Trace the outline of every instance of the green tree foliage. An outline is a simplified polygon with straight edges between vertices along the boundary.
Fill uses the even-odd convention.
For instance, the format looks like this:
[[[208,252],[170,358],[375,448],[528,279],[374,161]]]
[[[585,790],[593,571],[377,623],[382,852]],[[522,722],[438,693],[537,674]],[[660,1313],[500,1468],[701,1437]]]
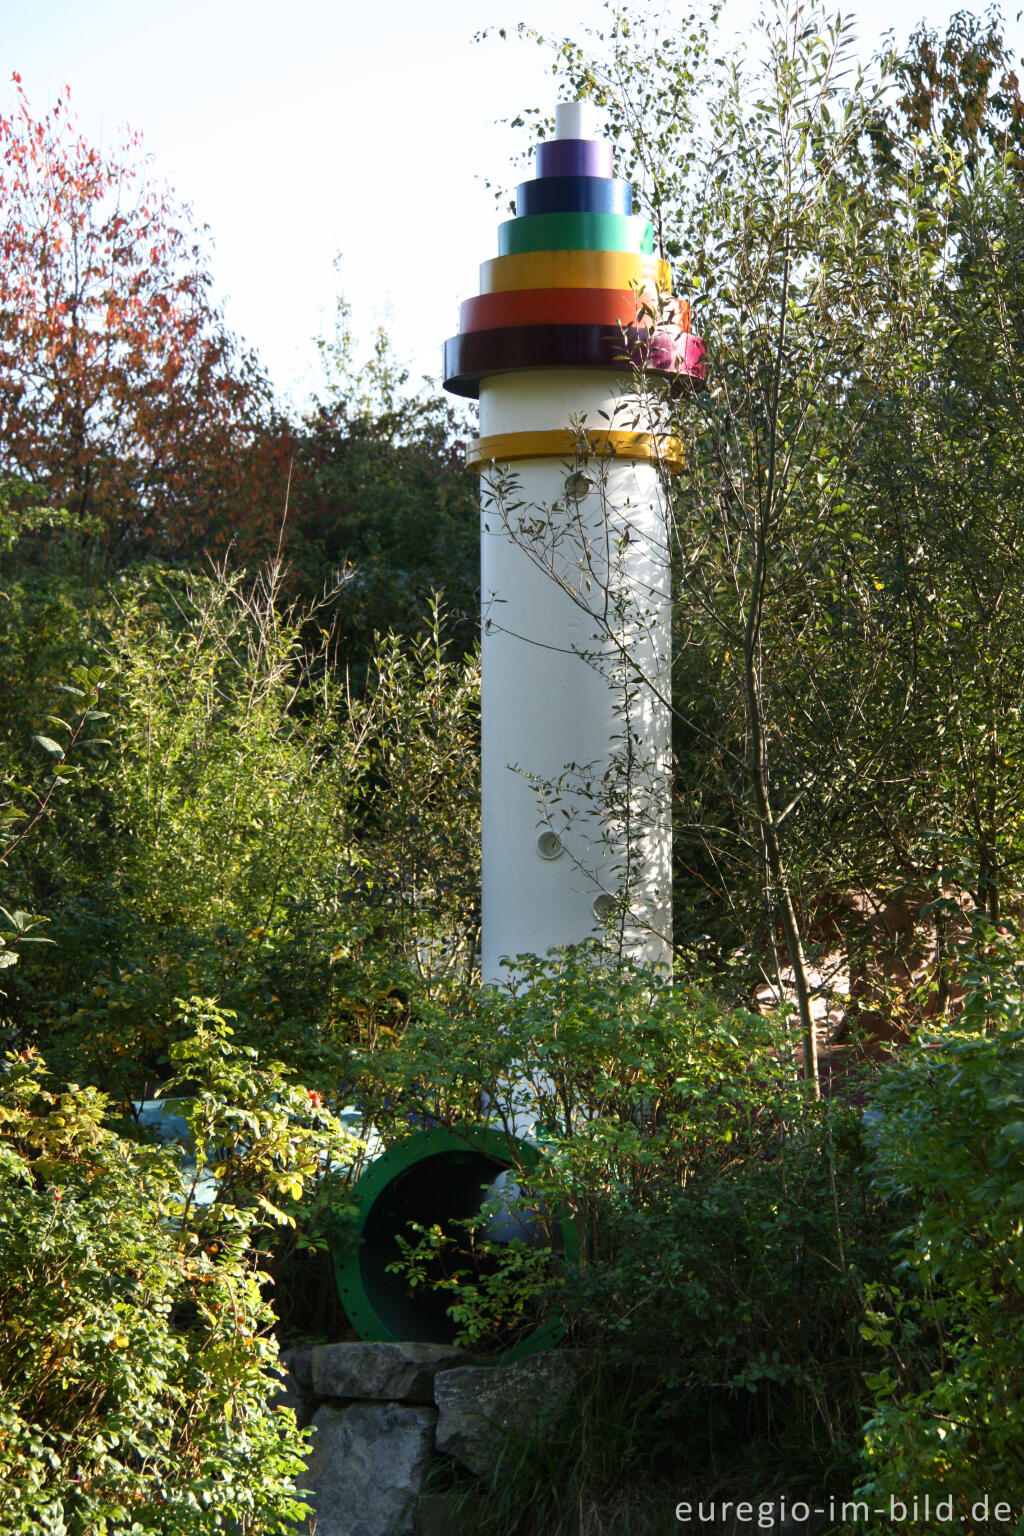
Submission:
[[[476,654],[460,660],[445,637],[446,617],[434,604],[428,613],[429,626],[412,640],[391,633],[378,642],[365,696],[352,708],[352,728],[363,745],[367,776],[361,803],[360,838],[370,872],[365,891],[367,907],[387,929],[388,943],[421,981],[475,975],[480,929],[479,670]]]
[[[105,744],[106,712],[99,707],[107,670],[95,661],[95,647],[87,642],[95,590],[87,557],[79,566],[85,543],[80,529],[72,527],[67,513],[47,507],[23,485],[0,481],[0,545],[5,557],[4,585],[0,595],[0,789],[0,971],[15,966],[21,945],[51,942],[40,932],[46,918],[33,916],[34,906],[47,893],[34,859],[33,842],[62,811],[70,790],[89,774]],[[71,859],[76,821],[66,823],[69,841],[64,858]],[[0,1001],[10,990],[0,984]]]
[[[878,1503],[907,1491],[956,1494],[961,1505],[988,1492],[1013,1506],[1017,1523],[1024,1494],[1024,1417],[1021,1199],[1024,1138],[1024,1032],[1021,1028],[1024,967],[1020,942],[983,921],[976,928],[965,1009],[957,1028],[918,1042],[886,1075],[874,1110],[875,1182],[881,1196],[914,1210],[914,1220],[896,1238],[897,1263],[889,1284],[877,1287],[864,1332],[880,1348],[881,1367],[866,1378],[874,1397],[874,1412],[865,1429],[866,1493]]]
[[[94,539],[95,525],[83,528],[65,509],[51,507],[43,491],[22,481],[0,481],[0,737],[5,765],[30,760],[29,744],[45,702],[70,666],[97,661],[96,619],[105,564]]]
[[[304,1447],[291,1410],[274,1408],[278,1350],[257,1251],[266,1230],[292,1223],[305,1191],[335,1159],[352,1156],[348,1134],[274,1063],[258,1066],[253,1053],[234,1047],[224,1014],[198,1000],[183,1009],[184,1038],[174,1052],[179,1084],[193,1088],[186,1112],[193,1141],[196,1174],[183,1180],[179,1149],[147,1144],[111,1119],[109,1102],[94,1088],[52,1087],[43,1061],[30,1050],[8,1057],[0,1081],[0,1234],[4,1282],[0,1292],[0,1522],[7,1533],[95,1536],[118,1529],[187,1536],[231,1528],[252,1535],[290,1530],[305,1511],[295,1489]],[[202,1174],[212,1170],[220,1182],[212,1203],[196,1201]]]
[[[1020,96],[997,14],[955,16],[944,40],[923,28],[863,77],[849,68],[849,29],[817,7],[793,4],[771,10],[752,49],[716,60],[699,16],[674,28],[615,7],[603,32],[555,44],[556,66],[572,92],[591,96],[604,107],[624,167],[674,261],[676,290],[691,295],[712,363],[707,393],[681,401],[675,431],[688,441],[688,472],[674,483],[677,608],[675,639],[677,938],[686,953],[709,945],[720,960],[787,980],[799,1003],[807,1056],[811,1055],[807,953],[823,940],[861,946],[860,919],[841,916],[849,892],[869,902],[897,891],[960,893],[993,915],[1020,884],[1019,681],[1024,671],[1018,620],[1019,340],[1017,326]]]
[[[470,432],[451,406],[425,386],[410,393],[408,371],[398,363],[387,327],[378,326],[370,359],[359,364],[348,302],[339,298],[333,338],[319,341],[325,384],[296,432],[292,555],[305,578],[318,584],[326,571],[345,578],[338,594],[335,662],[349,668],[361,684],[377,636],[392,628],[409,635],[428,623],[434,594],[443,595],[445,631],[464,651],[471,648],[478,628],[479,528],[477,477],[464,467],[464,439]]]
[[[895,69],[905,91],[874,137],[879,198],[884,209],[899,203],[908,182],[916,188],[918,258],[929,277],[930,303],[918,322],[917,346],[902,379],[875,415],[861,467],[874,509],[890,634],[898,636],[902,678],[907,694],[906,724],[888,757],[888,791],[878,775],[871,789],[884,854],[913,881],[942,861],[995,921],[1008,894],[1019,888],[1022,875],[1018,775],[1022,634],[1019,626],[1021,561],[1014,508],[1020,497],[1021,364],[1020,267],[1020,99],[997,22],[959,15],[943,41],[922,30]],[[907,128],[939,124],[945,136],[910,140]]]
[[[449,660],[436,619],[433,633],[415,642],[385,641],[363,697],[355,699],[326,663],[333,643],[327,630],[310,650],[317,614],[282,606],[280,566],[253,580],[236,576],[195,577],[153,567],[122,580],[95,644],[107,663],[105,738],[72,826],[48,825],[5,871],[14,905],[46,911],[53,945],[20,974],[9,1003],[16,1038],[44,1040],[54,1069],[135,1098],[165,1075],[177,997],[201,991],[238,1010],[254,1040],[317,1072],[343,1077],[347,1043],[401,1026],[408,991],[475,962],[479,866],[475,662]]]

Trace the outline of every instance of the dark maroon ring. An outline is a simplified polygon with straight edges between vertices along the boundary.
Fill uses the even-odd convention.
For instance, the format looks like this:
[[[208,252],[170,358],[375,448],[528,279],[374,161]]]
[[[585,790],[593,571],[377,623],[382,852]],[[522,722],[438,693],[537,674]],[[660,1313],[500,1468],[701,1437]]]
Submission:
[[[511,327],[472,332],[449,339],[444,345],[443,376],[445,390],[469,398],[479,398],[479,382],[483,375],[535,368],[591,368],[627,371],[635,366],[665,377],[676,392],[701,390],[705,382],[704,344],[695,336],[676,341],[662,333],[635,328],[621,329],[604,325],[539,325]]]

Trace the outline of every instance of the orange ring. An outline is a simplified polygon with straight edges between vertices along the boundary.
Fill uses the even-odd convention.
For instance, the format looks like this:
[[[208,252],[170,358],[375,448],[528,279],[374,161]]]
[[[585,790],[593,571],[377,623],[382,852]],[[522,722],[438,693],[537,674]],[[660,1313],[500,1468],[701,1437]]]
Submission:
[[[472,469],[483,470],[493,463],[506,463],[535,458],[555,458],[576,463],[589,455],[664,464],[672,474],[678,473],[684,466],[684,446],[679,439],[650,433],[613,430],[586,430],[586,447],[584,451],[579,433],[567,429],[527,431],[494,434],[472,440],[467,450],[467,466]]]
[[[648,327],[656,323],[659,306],[657,293],[649,287],[642,291],[628,289],[538,288],[487,293],[463,302],[460,308],[460,333],[529,324],[599,324]]]

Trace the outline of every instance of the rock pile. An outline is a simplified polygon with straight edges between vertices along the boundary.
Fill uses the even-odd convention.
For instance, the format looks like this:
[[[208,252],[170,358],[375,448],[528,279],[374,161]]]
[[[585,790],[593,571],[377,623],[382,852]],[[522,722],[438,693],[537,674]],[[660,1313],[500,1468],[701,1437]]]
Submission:
[[[438,1459],[448,1458],[476,1476],[488,1476],[496,1469],[508,1431],[528,1436],[570,1394],[580,1377],[581,1357],[565,1350],[548,1350],[509,1365],[481,1364],[459,1349],[425,1343],[342,1343],[283,1352],[282,1363],[286,1376],[280,1404],[293,1408],[300,1426],[312,1426],[311,1452],[306,1476],[301,1482],[311,1506],[309,1528],[319,1536],[432,1536],[435,1529],[456,1536],[448,1503],[424,1492],[429,1471]]]

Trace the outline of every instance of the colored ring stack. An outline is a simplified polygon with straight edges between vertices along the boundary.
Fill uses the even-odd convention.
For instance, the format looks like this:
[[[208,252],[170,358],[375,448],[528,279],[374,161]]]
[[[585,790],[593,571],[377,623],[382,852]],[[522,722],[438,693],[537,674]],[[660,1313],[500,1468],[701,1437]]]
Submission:
[[[568,368],[661,375],[675,391],[703,389],[706,369],[704,344],[689,332],[688,307],[670,299],[669,263],[655,258],[651,223],[633,214],[631,185],[612,175],[612,146],[597,140],[558,137],[537,147],[536,178],[517,187],[516,218],[499,225],[499,255],[481,266],[479,296],[461,304],[460,333],[444,346],[444,387],[452,393],[478,399],[481,378],[524,370]],[[546,432],[506,433],[476,440],[468,452],[472,467],[524,458],[573,456],[575,438],[567,429]],[[674,469],[682,462],[679,443],[647,433],[590,432],[589,451],[635,459],[661,458]]]

